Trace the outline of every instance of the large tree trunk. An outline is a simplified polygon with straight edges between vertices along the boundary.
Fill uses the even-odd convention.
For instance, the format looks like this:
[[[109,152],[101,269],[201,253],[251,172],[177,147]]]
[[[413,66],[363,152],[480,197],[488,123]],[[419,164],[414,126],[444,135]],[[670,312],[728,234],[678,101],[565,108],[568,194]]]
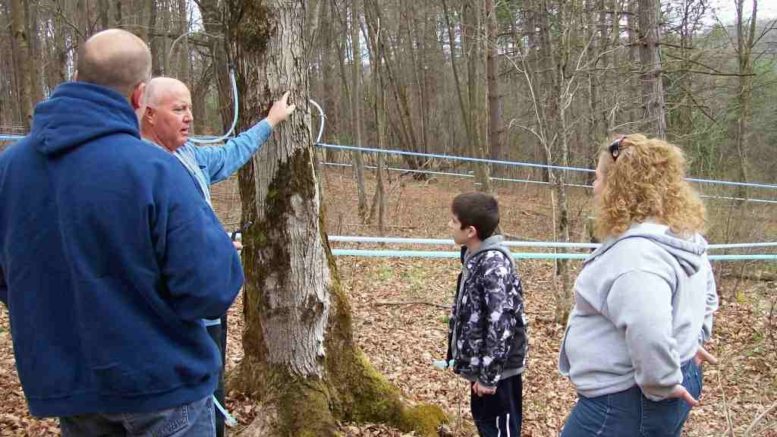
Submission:
[[[663,85],[659,41],[659,26],[660,4],[659,0],[639,0],[639,24],[640,46],[640,58],[642,70],[641,78],[644,113],[647,131],[660,138],[666,138],[666,123]]]
[[[339,282],[336,267],[327,243],[313,162],[311,118],[307,110],[308,86],[305,29],[305,0],[246,0],[229,6],[231,10],[241,10],[240,18],[229,21],[236,26],[227,32],[235,48],[235,58],[241,85],[241,125],[247,128],[259,118],[260,108],[266,108],[272,99],[288,89],[300,109],[275,130],[273,138],[239,174],[244,223],[254,222],[245,235],[246,248],[244,255],[246,279],[244,304],[245,326],[243,341],[245,355],[229,384],[249,394],[259,403],[257,419],[245,430],[244,435],[336,436],[337,421],[357,421],[386,422],[407,431],[414,430],[425,435],[433,435],[444,416],[439,408],[427,406],[408,409],[402,404],[397,390],[375,371],[354,343],[349,304]]]

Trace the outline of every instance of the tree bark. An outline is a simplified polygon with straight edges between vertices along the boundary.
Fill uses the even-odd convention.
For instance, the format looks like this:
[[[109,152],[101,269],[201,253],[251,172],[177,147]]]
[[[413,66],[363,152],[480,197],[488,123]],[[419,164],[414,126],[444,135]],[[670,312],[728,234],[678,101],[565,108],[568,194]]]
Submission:
[[[750,132],[750,126],[753,80],[753,65],[751,54],[755,43],[756,23],[758,7],[757,0],[752,0],[751,15],[748,22],[744,15],[744,0],[735,0],[736,14],[738,77],[738,92],[736,98],[738,110],[736,122],[736,145],[738,168],[738,179],[743,182],[748,182],[747,142]],[[737,187],[737,197],[746,198],[748,194],[747,187]]]
[[[657,137],[666,138],[666,123],[664,93],[659,43],[660,33],[658,20],[660,13],[660,0],[639,0],[639,20],[640,58],[642,70],[641,78],[642,84],[642,97],[647,131]]]
[[[229,2],[228,8],[242,12],[227,32],[235,49],[235,59],[241,85],[241,126],[248,127],[257,120],[259,111],[285,90],[290,90],[300,109],[275,130],[272,140],[240,171],[239,178],[244,223],[253,222],[243,238],[246,243],[244,258],[246,278],[244,303],[245,329],[243,340],[245,355],[229,384],[251,395],[258,403],[259,415],[242,435],[295,436],[333,436],[337,434],[337,420],[386,422],[406,431],[414,430],[420,434],[433,435],[443,416],[439,408],[428,406],[409,409],[402,404],[397,390],[373,369],[364,355],[354,344],[348,300],[340,285],[335,263],[327,242],[313,161],[311,119],[306,105],[309,89],[305,26],[305,0],[245,0]]]
[[[25,6],[21,0],[11,0],[10,4],[11,22],[11,29],[17,52],[14,58],[16,63],[15,67],[17,82],[18,94],[18,100],[21,107],[22,124],[26,131],[30,129],[33,111],[32,90],[32,82],[34,79],[28,60],[29,46],[26,22]]]
[[[463,14],[463,21],[462,40],[465,53],[467,53],[467,87],[469,124],[472,129],[472,141],[469,145],[470,149],[470,156],[481,158],[488,158],[488,123],[485,85],[479,76],[479,72],[485,70],[485,52],[483,16],[483,4],[478,0],[465,0]],[[478,183],[478,191],[491,192],[489,173],[490,169],[486,163],[475,164],[475,178]]]
[[[350,32],[352,59],[351,114],[353,123],[354,143],[355,147],[361,147],[362,141],[361,96],[361,72],[362,68],[360,34],[360,24],[361,16],[359,0],[351,0]],[[358,214],[362,223],[366,223],[369,215],[364,174],[364,167],[362,153],[357,151],[352,152],[357,182]]]
[[[221,127],[224,133],[230,126],[233,118],[232,99],[233,99],[229,77],[229,48],[225,38],[226,31],[225,18],[223,12],[223,0],[197,0],[203,22],[203,26],[210,39],[209,51],[212,58],[218,98],[218,106],[221,122]]]
[[[374,95],[373,104],[375,127],[378,148],[383,149],[385,142],[386,111],[384,86],[382,72],[382,65],[383,61],[378,48],[378,36],[382,30],[380,19],[370,20],[369,10],[365,7],[365,16],[367,23],[368,44],[371,56],[370,61],[372,75]],[[371,224],[374,220],[377,209],[379,235],[385,235],[385,213],[386,205],[384,181],[384,154],[377,154],[376,185],[368,221]]]
[[[498,64],[497,59],[498,55],[497,34],[498,30],[496,5],[494,0],[485,0],[487,37],[486,40],[486,50],[487,56],[486,60],[487,82],[488,124],[488,131],[490,158],[497,160],[502,159],[502,96],[499,90],[499,84],[497,79],[498,69]]]
[[[461,88],[461,83],[459,71],[457,64],[456,53],[456,39],[454,33],[454,28],[451,21],[451,15],[446,0],[442,0],[444,17],[446,22],[447,32],[450,50],[450,59],[452,70],[455,89],[466,137],[466,141],[468,145],[473,143],[472,127],[470,125],[470,119],[465,101],[463,92]]]

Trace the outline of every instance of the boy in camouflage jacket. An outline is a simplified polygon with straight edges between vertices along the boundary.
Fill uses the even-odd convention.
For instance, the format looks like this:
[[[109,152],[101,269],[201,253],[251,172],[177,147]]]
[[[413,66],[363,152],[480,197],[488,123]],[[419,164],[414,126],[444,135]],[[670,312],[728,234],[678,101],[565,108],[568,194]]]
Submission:
[[[523,310],[523,297],[522,286],[509,251],[503,244],[503,236],[494,234],[499,222],[498,202],[491,196],[483,193],[466,193],[458,196],[451,202],[452,218],[448,225],[456,243],[462,245],[462,270],[459,276],[456,295],[452,309],[449,334],[448,363],[453,360],[453,371],[471,382],[471,407],[474,420],[481,436],[519,436],[522,422],[522,373],[524,369],[527,346],[526,325]]]

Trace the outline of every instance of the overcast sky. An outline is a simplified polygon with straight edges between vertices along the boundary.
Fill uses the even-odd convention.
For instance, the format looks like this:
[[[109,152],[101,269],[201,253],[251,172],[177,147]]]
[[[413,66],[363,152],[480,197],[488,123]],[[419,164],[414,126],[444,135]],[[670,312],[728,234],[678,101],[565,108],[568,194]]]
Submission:
[[[729,24],[733,22],[736,16],[735,9],[735,0],[711,0],[710,4],[715,10],[719,19],[725,24]],[[777,0],[758,0],[758,17],[759,21],[763,19],[777,18]],[[744,4],[744,13],[746,17],[750,15],[752,4],[752,0],[746,0]]]

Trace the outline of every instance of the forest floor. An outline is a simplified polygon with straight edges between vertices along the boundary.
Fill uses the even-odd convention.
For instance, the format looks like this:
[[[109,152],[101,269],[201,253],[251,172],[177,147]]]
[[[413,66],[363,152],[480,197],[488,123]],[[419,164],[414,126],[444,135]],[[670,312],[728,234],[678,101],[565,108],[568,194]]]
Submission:
[[[338,257],[338,272],[352,304],[355,339],[378,370],[399,388],[406,402],[439,404],[450,418],[449,429],[457,436],[475,435],[469,409],[468,384],[449,372],[433,369],[431,360],[445,358],[447,310],[432,304],[449,305],[459,267],[454,259],[398,259]],[[693,410],[684,430],[687,436],[743,435],[760,414],[777,404],[777,285],[774,278],[775,265],[763,263],[716,265],[723,302],[715,320],[714,336],[708,347],[720,359],[717,365],[705,365],[702,405]],[[519,270],[524,283],[527,316],[530,324],[530,348],[527,371],[524,375],[523,436],[556,436],[576,398],[570,383],[556,371],[557,354],[565,326],[554,321],[554,288],[557,282],[551,261],[519,261]],[[449,202],[457,193],[472,190],[472,182],[447,179],[420,181],[394,175],[387,188],[386,236],[448,238],[446,224],[449,218]],[[0,309],[0,391],[5,397],[0,406],[0,436],[58,436],[57,420],[30,417],[15,369],[7,311]],[[524,185],[496,186],[502,213],[502,231],[512,239],[552,240],[554,225],[548,188]],[[377,226],[360,224],[356,212],[356,188],[348,171],[328,170],[323,184],[328,235],[378,235]],[[240,207],[234,179],[218,185],[214,191],[217,211],[229,230],[238,221]],[[241,338],[243,324],[241,297],[230,310],[227,368],[232,370],[242,357]],[[570,191],[570,213],[574,240],[583,241],[583,225],[591,199],[586,192]],[[243,427],[252,421],[255,407],[243,393],[229,392],[227,405]],[[342,423],[341,430],[346,436],[402,436],[401,432],[381,425]],[[774,240],[777,219],[771,210],[763,208],[747,212],[759,224],[759,233]],[[777,436],[777,411],[773,409],[754,424],[751,436]],[[377,245],[337,244],[332,247],[381,248]],[[400,249],[442,250],[426,246],[393,246]],[[757,279],[757,272],[766,272],[772,280]],[[733,273],[746,272],[749,279],[738,279]],[[368,189],[375,185],[368,179]]]

